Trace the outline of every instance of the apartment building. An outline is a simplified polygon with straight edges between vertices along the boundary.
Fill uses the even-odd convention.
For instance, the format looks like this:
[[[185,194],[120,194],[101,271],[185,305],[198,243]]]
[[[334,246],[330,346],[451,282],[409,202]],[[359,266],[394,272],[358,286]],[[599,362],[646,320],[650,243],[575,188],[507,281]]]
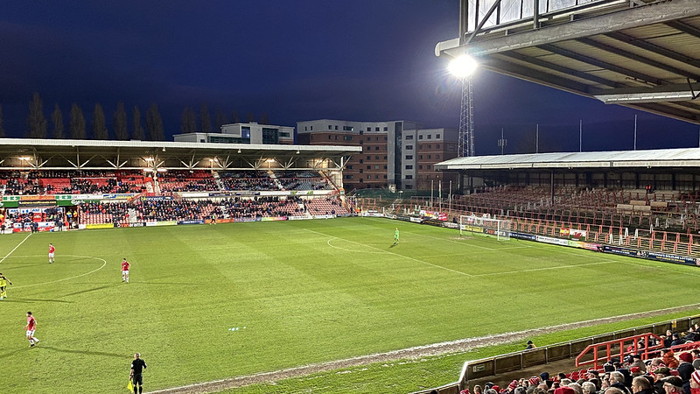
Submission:
[[[321,119],[297,123],[297,143],[316,145],[347,145],[360,146],[364,149],[361,154],[353,156],[347,164],[343,177],[344,186],[348,190],[359,188],[395,188],[401,190],[419,189],[428,190],[432,186],[439,189],[440,182],[445,189],[454,176],[435,171],[433,164],[456,156],[457,132],[451,129],[422,129],[414,122],[407,121],[365,122]]]

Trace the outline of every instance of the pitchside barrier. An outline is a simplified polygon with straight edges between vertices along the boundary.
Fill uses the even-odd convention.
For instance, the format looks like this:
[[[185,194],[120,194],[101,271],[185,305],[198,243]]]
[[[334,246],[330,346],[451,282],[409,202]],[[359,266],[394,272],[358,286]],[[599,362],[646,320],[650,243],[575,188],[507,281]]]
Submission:
[[[668,330],[683,332],[695,324],[700,324],[700,314],[687,317],[626,329],[555,344],[544,347],[540,347],[477,360],[466,361],[463,365],[458,381],[435,388],[413,392],[413,394],[426,394],[436,390],[441,394],[450,394],[457,393],[462,389],[467,388],[471,382],[487,379],[497,381],[499,375],[524,369],[548,364],[552,362],[571,359],[570,371],[576,370],[575,357],[592,345],[600,343],[647,333],[662,335]]]

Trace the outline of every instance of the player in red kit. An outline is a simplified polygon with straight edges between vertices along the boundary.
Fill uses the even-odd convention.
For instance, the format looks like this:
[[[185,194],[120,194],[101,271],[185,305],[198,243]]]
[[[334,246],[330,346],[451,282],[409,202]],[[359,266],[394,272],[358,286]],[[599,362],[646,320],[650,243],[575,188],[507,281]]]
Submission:
[[[129,283],[129,272],[130,264],[125,257],[123,260],[121,264],[122,268],[122,282],[124,282]]]
[[[31,347],[35,346],[39,341],[35,336],[34,338],[34,334],[36,327],[36,321],[32,314],[32,312],[27,312],[26,336],[29,341]]]
[[[55,248],[52,243],[49,244],[48,255],[48,259],[50,264],[54,262],[54,258]]]

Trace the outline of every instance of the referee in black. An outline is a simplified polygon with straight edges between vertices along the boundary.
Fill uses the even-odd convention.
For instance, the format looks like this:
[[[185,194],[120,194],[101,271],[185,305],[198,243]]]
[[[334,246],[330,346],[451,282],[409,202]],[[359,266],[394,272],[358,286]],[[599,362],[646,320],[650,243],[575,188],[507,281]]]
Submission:
[[[142,375],[143,369],[147,368],[145,361],[141,359],[139,353],[134,353],[134,359],[131,364],[130,374],[130,378],[134,387],[134,394],[141,394],[143,391],[143,380]]]

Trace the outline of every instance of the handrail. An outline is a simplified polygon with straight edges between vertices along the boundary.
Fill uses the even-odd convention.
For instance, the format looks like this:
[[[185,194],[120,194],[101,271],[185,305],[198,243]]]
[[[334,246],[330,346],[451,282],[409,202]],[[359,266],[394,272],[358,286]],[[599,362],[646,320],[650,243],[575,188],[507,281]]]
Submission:
[[[575,359],[575,363],[576,367],[592,364],[594,369],[598,369],[600,360],[610,361],[613,357],[617,356],[619,361],[622,361],[625,355],[632,354],[640,354],[643,359],[648,359],[649,355],[664,348],[663,341],[658,335],[651,333],[638,334],[639,335],[607,341],[590,345],[585,348]],[[593,356],[593,360],[582,361],[583,358],[589,355],[592,350]],[[604,354],[600,357],[599,350],[604,350]],[[640,341],[644,342],[640,347]]]

